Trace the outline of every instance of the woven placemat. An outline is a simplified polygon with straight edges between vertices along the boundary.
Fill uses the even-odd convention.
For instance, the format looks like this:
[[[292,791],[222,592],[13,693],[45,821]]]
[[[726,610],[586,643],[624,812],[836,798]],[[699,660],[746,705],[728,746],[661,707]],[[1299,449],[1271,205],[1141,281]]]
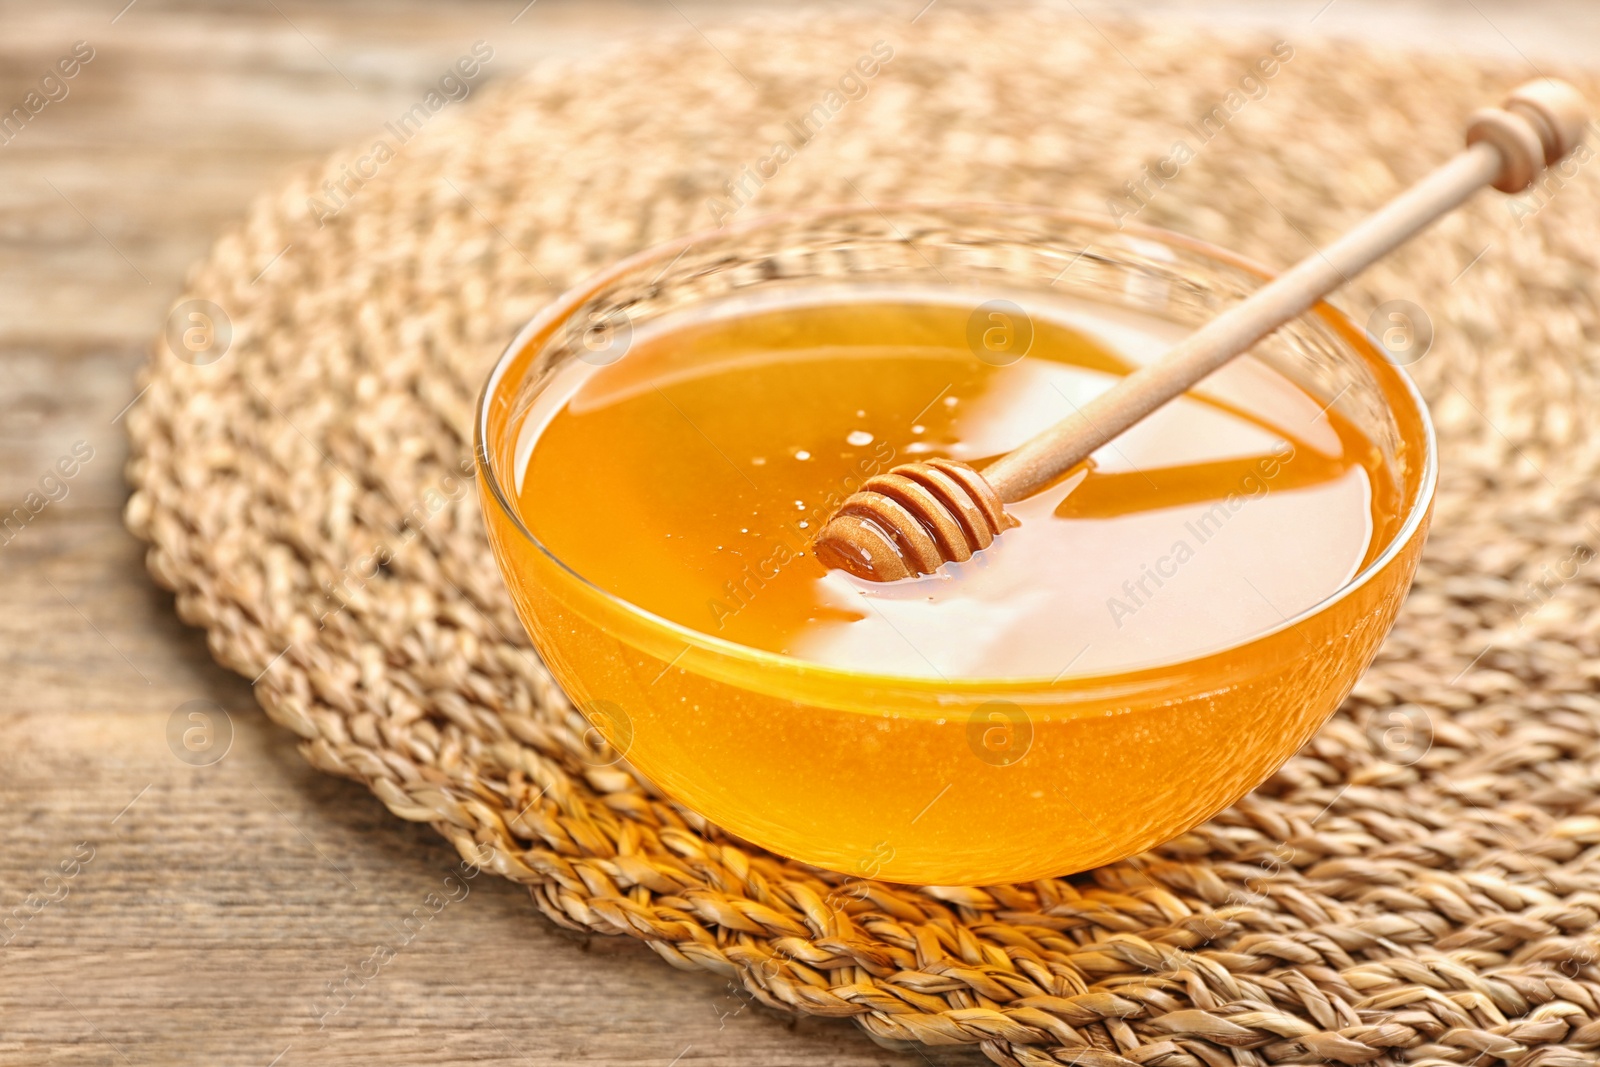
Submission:
[[[1207,824],[1143,857],[1069,878],[1002,887],[917,889],[856,881],[785,861],[732,840],[585,745],[586,728],[530,650],[487,548],[470,482],[470,413],[484,372],[514,331],[561,288],[620,256],[682,232],[787,206],[900,198],[989,198],[1131,214],[1284,265],[1456,151],[1464,115],[1532,74],[1525,68],[1273,39],[1207,40],[1191,32],[1092,25],[1073,12],[975,15],[942,4],[921,15],[812,18],[633,43],[623,53],[541,70],[429,113],[427,125],[388,155],[363,142],[262,200],[192,273],[185,302],[147,369],[148,391],[131,412],[130,528],[150,542],[149,565],[222,662],[252,680],[268,715],[297,733],[315,767],[362,781],[399,817],[431,823],[467,857],[530,887],[537,906],[559,925],[639,937],[675,966],[717,971],[780,1009],[849,1018],[886,1043],[976,1044],[998,1064],[1239,1065],[1288,1062],[1590,1064],[1600,1043],[1600,605],[1596,300],[1600,204],[1592,174],[1577,165],[1536,197],[1480,199],[1339,295],[1358,318],[1394,299],[1423,309],[1436,340],[1414,367],[1438,420],[1444,473],[1432,539],[1401,621],[1356,693],[1312,743],[1261,789]],[[799,149],[772,166],[776,141]]]

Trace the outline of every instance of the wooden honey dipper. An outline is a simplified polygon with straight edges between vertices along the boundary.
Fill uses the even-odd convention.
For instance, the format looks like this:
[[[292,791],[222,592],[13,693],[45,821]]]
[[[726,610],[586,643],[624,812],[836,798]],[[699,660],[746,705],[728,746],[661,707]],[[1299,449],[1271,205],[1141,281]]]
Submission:
[[[820,530],[813,547],[819,561],[864,579],[886,582],[933,572],[944,563],[963,561],[990,545],[1001,532],[1019,524],[1003,507],[1042,490],[1101,447],[1309,308],[1344,282],[1421,231],[1486,185],[1511,194],[1528,189],[1544,169],[1566,157],[1576,146],[1588,122],[1584,98],[1570,83],[1542,78],[1515,89],[1501,108],[1481,109],[1469,117],[1465,149],[1323,249],[1313,253],[1172,347],[1159,361],[1140,368],[1066,418],[1039,433],[979,471],[957,460],[941,459],[903,464],[869,479]]]

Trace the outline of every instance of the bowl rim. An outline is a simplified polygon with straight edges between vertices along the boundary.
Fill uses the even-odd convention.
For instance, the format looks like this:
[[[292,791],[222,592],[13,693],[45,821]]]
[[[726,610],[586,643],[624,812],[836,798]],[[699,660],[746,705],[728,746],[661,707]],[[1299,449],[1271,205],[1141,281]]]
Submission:
[[[753,647],[715,636],[655,614],[587,579],[553,552],[528,529],[506,492],[486,446],[489,405],[508,369],[536,336],[558,325],[587,300],[619,278],[653,262],[670,265],[696,245],[799,221],[870,215],[888,222],[894,213],[989,213],[1043,217],[1071,225],[1151,240],[1269,281],[1278,273],[1245,256],[1197,238],[1146,224],[1112,221],[1090,212],[1003,201],[965,200],[889,200],[862,206],[838,205],[768,213],[730,225],[710,227],[642,249],[584,278],[543,307],[514,337],[494,363],[480,391],[474,415],[474,456],[480,480],[517,533],[593,596],[632,619],[686,646],[681,658],[694,648],[786,674],[797,670],[813,681],[831,678],[851,683],[950,693],[1047,691],[1053,695],[1149,676],[1166,678],[1186,674],[1190,666],[1267,640],[1336,606],[1375,579],[1410,545],[1429,516],[1438,484],[1437,434],[1427,405],[1409,372],[1363,326],[1326,300],[1319,300],[1297,318],[1316,316],[1342,334],[1348,330],[1363,340],[1380,362],[1388,365],[1422,426],[1422,470],[1417,492],[1401,524],[1382,551],[1333,593],[1277,624],[1217,648],[1152,665],[1073,674],[1069,667],[1054,677],[930,677],[851,670]]]

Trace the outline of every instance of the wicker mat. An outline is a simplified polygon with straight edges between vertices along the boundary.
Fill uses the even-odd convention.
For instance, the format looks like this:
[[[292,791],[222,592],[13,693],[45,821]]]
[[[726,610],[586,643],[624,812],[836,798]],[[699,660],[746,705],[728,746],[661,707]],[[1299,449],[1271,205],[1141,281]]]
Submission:
[[[129,526],[150,544],[149,567],[223,663],[251,679],[269,716],[298,734],[314,766],[364,782],[398,817],[431,823],[467,857],[530,887],[536,905],[557,924],[644,939],[671,965],[717,971],[779,1009],[852,1019],[881,1042],[978,1045],[997,1064],[1595,1063],[1600,1034],[1600,607],[1596,279],[1600,193],[1581,165],[1534,198],[1482,197],[1338,297],[1360,320],[1391,299],[1424,309],[1436,339],[1414,368],[1440,424],[1443,482],[1431,544],[1398,627],[1344,709],[1271,782],[1209,823],[1142,857],[1070,878],[985,888],[912,888],[850,881],[743,846],[585,746],[583,723],[531,652],[489,553],[469,482],[470,412],[485,371],[512,333],[559,289],[626,253],[682,232],[791,205],[899,198],[983,198],[1122,212],[1286,265],[1456,150],[1464,114],[1530,76],[1528,68],[1366,51],[1319,41],[1206,40],[1186,29],[1096,27],[1070,11],[979,16],[942,4],[925,12],[800,18],[651,41],[479,90],[402,129],[379,128],[365,141],[262,200],[192,273],[185,300],[210,301],[214,333],[185,309],[157,343],[144,399],[132,410]],[[764,165],[778,140],[798,144],[792,158]]]

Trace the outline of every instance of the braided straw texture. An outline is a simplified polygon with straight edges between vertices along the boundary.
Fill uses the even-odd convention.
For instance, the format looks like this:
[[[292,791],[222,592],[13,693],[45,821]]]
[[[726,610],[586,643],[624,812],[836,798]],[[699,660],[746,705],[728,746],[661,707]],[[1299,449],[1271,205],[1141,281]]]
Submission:
[[[1600,1043],[1600,565],[1597,308],[1600,193],[1581,166],[1534,199],[1486,194],[1339,295],[1359,320],[1387,299],[1411,299],[1431,317],[1438,339],[1414,368],[1438,420],[1444,471],[1432,539],[1414,592],[1376,664],[1322,733],[1261,789],[1207,824],[1144,856],[1070,878],[999,887],[913,889],[821,873],[733,841],[585,744],[586,727],[530,650],[485,543],[476,497],[460,477],[477,388],[509,336],[561,288],[626,253],[715,221],[707,200],[759,159],[881,39],[895,55],[736,215],[865,198],[988,198],[1100,210],[1183,140],[1195,152],[1137,216],[1285,266],[1457,150],[1465,113],[1500,98],[1527,70],[1296,40],[1260,96],[1227,96],[1274,43],[1105,25],[1029,9],[979,17],[942,4],[920,17],[855,15],[688,33],[491,87],[444,110],[334,206],[324,187],[369,151],[362,143],[262,199],[193,271],[185,298],[215,302],[232,325],[226,354],[197,366],[158,341],[131,427],[129,527],[149,543],[148,566],[223,664],[253,679],[261,703],[319,769],[363,781],[398,817],[432,824],[466,856],[530,888],[536,906],[561,926],[639,937],[675,967],[715,971],[780,1009],[851,1019],[882,1043],[973,1044],[997,1064],[1186,1067],[1320,1062],[1557,1065],[1594,1063]],[[1184,124],[1243,100],[1208,142]]]

